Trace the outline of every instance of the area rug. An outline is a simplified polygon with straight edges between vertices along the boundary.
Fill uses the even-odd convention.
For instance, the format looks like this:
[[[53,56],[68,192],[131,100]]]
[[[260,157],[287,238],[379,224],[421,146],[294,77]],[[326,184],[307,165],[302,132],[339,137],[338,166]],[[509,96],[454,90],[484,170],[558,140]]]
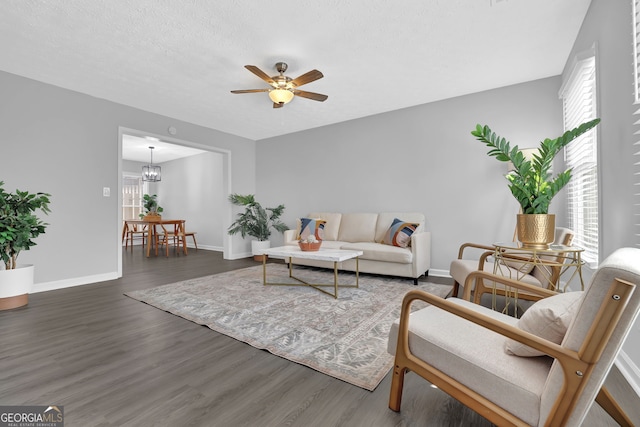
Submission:
[[[412,280],[360,274],[359,288],[340,288],[338,300],[310,287],[290,286],[263,286],[262,266],[256,266],[138,291],[129,292],[125,295],[199,324],[256,347],[373,392],[393,365],[393,357],[386,352],[388,334],[393,321],[399,317],[403,297],[408,291],[416,288],[444,297],[450,292],[452,286],[421,282],[415,287]],[[295,275],[311,283],[333,283],[333,273],[327,270],[295,266]],[[288,275],[288,268],[283,264],[267,264],[267,282],[296,283]],[[339,275],[339,283],[351,284],[355,282],[355,274],[346,272]]]

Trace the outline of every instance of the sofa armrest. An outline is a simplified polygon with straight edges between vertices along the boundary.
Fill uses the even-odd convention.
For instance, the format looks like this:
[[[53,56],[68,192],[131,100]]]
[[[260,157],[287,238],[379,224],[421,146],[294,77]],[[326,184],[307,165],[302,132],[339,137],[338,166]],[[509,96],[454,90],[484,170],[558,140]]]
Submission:
[[[284,242],[285,246],[288,242],[292,242],[296,241],[296,231],[298,230],[293,229],[289,229],[284,231]]]
[[[430,269],[431,253],[431,233],[426,231],[423,232],[415,233],[411,236],[411,248],[413,259],[413,273],[416,278],[425,273]]]

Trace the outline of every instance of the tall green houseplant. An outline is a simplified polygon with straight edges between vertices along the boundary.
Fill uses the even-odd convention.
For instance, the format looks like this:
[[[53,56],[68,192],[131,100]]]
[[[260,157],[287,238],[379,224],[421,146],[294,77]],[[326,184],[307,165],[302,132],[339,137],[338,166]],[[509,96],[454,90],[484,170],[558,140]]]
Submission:
[[[34,239],[44,233],[48,225],[38,218],[34,213],[39,210],[45,214],[49,213],[50,194],[44,193],[30,193],[17,190],[13,193],[9,193],[4,190],[4,182],[0,181],[0,256],[7,270],[16,269],[18,256],[22,250],[28,250],[35,245]]]
[[[553,197],[571,180],[571,168],[553,176],[551,172],[554,158],[559,151],[576,138],[592,129],[599,123],[601,119],[597,118],[584,123],[554,139],[546,139],[540,142],[540,146],[531,159],[526,159],[517,145],[512,147],[509,141],[493,132],[488,126],[477,125],[475,130],[470,133],[490,148],[488,155],[504,162],[510,161],[513,165],[514,171],[506,175],[510,191],[521,206],[523,214],[548,214],[549,206]]]
[[[279,220],[284,211],[285,207],[282,203],[275,208],[263,208],[260,203],[256,201],[254,195],[247,195],[231,194],[228,199],[233,205],[245,207],[245,212],[237,214],[237,220],[228,228],[228,234],[233,235],[240,233],[243,238],[247,235],[254,237],[260,241],[268,241],[271,234],[271,228],[282,233],[288,229],[287,225]]]

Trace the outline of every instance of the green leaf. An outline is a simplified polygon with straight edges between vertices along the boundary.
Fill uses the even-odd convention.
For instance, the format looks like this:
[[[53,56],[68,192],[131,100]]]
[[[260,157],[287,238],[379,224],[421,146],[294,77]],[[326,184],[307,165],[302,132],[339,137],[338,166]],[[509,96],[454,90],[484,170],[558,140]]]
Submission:
[[[594,128],[601,120],[595,119],[584,123],[554,139],[547,138],[540,142],[538,151],[534,152],[532,160],[527,160],[519,149],[517,145],[512,147],[509,141],[493,132],[487,125],[483,126],[478,123],[471,133],[477,139],[489,147],[488,155],[500,161],[511,161],[515,170],[507,176],[511,193],[521,206],[523,213],[547,213],[552,199],[571,179],[571,169],[560,173],[554,178],[551,172],[554,158],[571,141]]]

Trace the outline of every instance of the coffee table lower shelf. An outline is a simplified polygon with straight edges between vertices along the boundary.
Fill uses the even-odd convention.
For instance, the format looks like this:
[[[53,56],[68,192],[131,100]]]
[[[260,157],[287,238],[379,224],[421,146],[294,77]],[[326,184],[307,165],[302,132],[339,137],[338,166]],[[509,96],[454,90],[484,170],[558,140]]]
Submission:
[[[263,282],[264,286],[306,286],[312,288],[338,299],[338,288],[359,288],[359,272],[358,257],[363,253],[359,251],[341,251],[331,250],[321,254],[322,250],[311,253],[305,252],[293,247],[270,248],[264,252],[267,255],[282,257],[288,259],[289,277],[300,283],[279,283],[267,281],[266,260],[267,257],[263,257]],[[298,277],[294,276],[292,258],[310,259],[314,259],[333,262],[334,279],[332,284],[320,283],[310,283]],[[339,284],[338,279],[338,263],[350,258],[355,258],[356,267],[355,272],[355,284]],[[331,293],[331,289],[327,290],[322,288],[333,288]]]

